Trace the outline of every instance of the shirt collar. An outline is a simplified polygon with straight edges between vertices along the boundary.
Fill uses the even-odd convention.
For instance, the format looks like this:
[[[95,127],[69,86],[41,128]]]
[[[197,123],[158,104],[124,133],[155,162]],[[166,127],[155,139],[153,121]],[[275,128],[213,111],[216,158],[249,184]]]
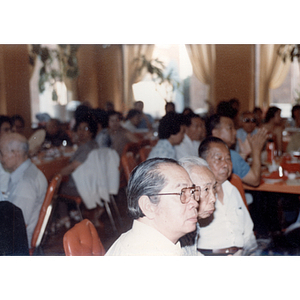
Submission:
[[[31,164],[31,160],[29,159],[28,159],[22,163],[16,170],[12,172],[10,176],[12,184],[13,184],[19,181],[21,178],[24,172],[29,166]]]
[[[154,241],[155,241],[156,245],[152,245],[156,248],[157,247],[161,248],[162,254],[160,255],[165,255],[166,253],[170,255],[175,255],[179,256],[182,255],[182,251],[180,241],[179,241],[175,244],[172,242],[166,237],[161,233],[154,228],[137,220],[134,220],[132,228],[133,231],[146,239],[150,239]]]

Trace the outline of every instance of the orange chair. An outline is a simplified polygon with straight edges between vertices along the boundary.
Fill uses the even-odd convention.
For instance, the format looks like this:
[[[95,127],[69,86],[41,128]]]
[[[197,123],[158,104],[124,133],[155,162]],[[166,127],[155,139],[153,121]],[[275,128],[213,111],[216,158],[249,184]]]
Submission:
[[[87,219],[85,219],[77,224],[72,228],[66,232],[63,238],[63,245],[66,256],[102,256],[106,253],[104,247],[92,222]]]
[[[245,193],[241,179],[239,176],[233,173],[232,172],[230,180],[231,184],[233,184],[239,191],[242,197],[244,203],[248,210],[248,205],[246,199]]]
[[[121,162],[125,175],[127,182],[128,182],[130,175],[131,172],[138,164],[135,158],[133,153],[131,152],[125,152],[127,153],[123,153],[123,154],[121,157]]]
[[[42,205],[37,223],[37,224],[33,233],[32,239],[31,242],[31,248],[28,250],[31,256],[40,245],[47,225],[52,211],[53,205],[53,201],[57,196],[57,192],[61,182],[62,178],[63,177],[59,174],[52,179],[48,187],[43,204]]]
[[[148,145],[143,147],[139,150],[139,153],[141,162],[145,161],[148,157],[150,152],[151,152],[152,148],[152,146]]]

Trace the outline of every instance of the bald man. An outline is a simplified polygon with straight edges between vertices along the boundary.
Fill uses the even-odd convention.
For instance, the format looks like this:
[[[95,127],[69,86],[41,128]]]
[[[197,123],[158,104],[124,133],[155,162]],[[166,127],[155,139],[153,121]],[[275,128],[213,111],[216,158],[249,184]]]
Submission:
[[[17,133],[10,133],[0,137],[0,160],[4,170],[10,173],[10,178],[6,195],[7,201],[11,202],[22,210],[26,226],[29,248],[31,241],[32,235],[38,220],[40,210],[43,203],[47,188],[47,181],[44,175],[31,161],[28,156],[29,145],[27,139],[23,136]]]

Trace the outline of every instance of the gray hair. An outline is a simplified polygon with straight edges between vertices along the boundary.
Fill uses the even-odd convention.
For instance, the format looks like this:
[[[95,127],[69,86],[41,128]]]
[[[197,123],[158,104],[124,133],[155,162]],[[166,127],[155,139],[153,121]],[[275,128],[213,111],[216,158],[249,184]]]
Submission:
[[[138,202],[141,196],[145,195],[149,197],[150,201],[155,204],[159,203],[159,196],[153,196],[151,195],[159,194],[169,181],[165,177],[160,170],[160,167],[167,164],[180,166],[178,162],[172,159],[164,158],[153,158],[145,161],[138,165],[132,172],[129,179],[127,189],[127,193],[128,211],[130,218],[137,219],[145,216],[139,206]]]
[[[189,173],[194,166],[207,167],[209,170],[210,168],[207,162],[207,161],[202,158],[194,156],[190,156],[188,157],[184,157],[180,159],[179,160],[179,164],[183,167],[184,167],[187,172]]]
[[[17,151],[21,152],[24,156],[27,156],[29,151],[29,147],[28,140],[23,135],[16,133],[10,133],[6,135],[1,139],[6,142],[6,144],[9,150]]]

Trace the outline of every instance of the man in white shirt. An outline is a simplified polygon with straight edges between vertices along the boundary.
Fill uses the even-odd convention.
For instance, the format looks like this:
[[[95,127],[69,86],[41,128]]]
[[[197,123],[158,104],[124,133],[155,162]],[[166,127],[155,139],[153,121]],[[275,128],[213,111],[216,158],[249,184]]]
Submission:
[[[31,161],[28,157],[29,146],[26,138],[18,133],[10,133],[0,138],[0,160],[4,169],[10,173],[10,178],[7,193],[7,200],[20,208],[22,211],[25,221],[29,247],[30,245],[33,232],[37,223],[41,207],[43,203],[47,188],[48,183],[44,175]]]
[[[12,129],[12,123],[10,117],[3,115],[1,115],[0,118],[0,137],[5,135],[6,134],[11,133]],[[1,163],[0,164],[0,191],[6,198],[5,194],[7,190],[9,178],[10,174],[4,170]]]
[[[108,251],[105,255],[145,255],[157,255],[161,256],[168,255],[182,255],[181,244],[180,246],[179,238],[196,229],[198,203],[200,199],[200,188],[193,185],[188,173],[175,160],[164,158],[156,158],[147,160],[139,165],[132,173],[128,183],[127,194],[128,208],[130,216],[134,219],[132,229],[121,235]]]
[[[190,156],[198,156],[198,149],[201,141],[205,138],[206,134],[205,123],[203,119],[198,115],[194,113],[189,113],[183,117],[185,128],[185,132],[183,141],[178,145],[175,146],[176,154],[177,159]]]
[[[197,247],[200,252],[205,255],[226,255],[230,254],[241,255],[245,255],[253,253],[257,246],[256,240],[253,231],[253,222],[237,188],[227,180],[230,176],[232,171],[232,163],[229,149],[226,143],[220,139],[215,137],[207,137],[201,144],[199,148],[199,156],[207,161],[211,170],[214,174],[217,182],[217,200],[215,204],[215,212],[209,217],[199,221],[200,226]]]

